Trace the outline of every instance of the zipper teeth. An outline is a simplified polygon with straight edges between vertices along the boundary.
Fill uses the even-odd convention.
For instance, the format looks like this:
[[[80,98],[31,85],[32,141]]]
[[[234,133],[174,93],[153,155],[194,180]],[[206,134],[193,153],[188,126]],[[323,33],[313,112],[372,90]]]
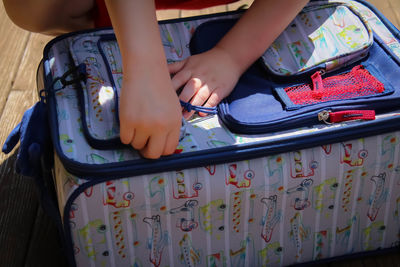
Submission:
[[[233,117],[229,116],[220,116],[225,123],[228,127],[236,132],[240,132],[244,134],[261,134],[266,132],[267,131],[272,131],[276,129],[282,129],[282,125],[275,122],[270,122],[263,125],[262,126],[258,125],[248,124],[242,123],[234,119]],[[285,121],[291,121],[290,128],[295,127],[296,127],[297,124],[307,122],[311,122],[315,121],[315,120],[314,116],[310,116],[308,119],[309,114],[307,113],[308,114],[303,114],[300,116],[296,118],[290,120],[288,119]],[[320,112],[322,110],[317,110],[316,113]],[[245,126],[245,132],[242,131]],[[281,122],[285,120],[280,120]],[[293,125],[294,122],[294,126]]]
[[[213,164],[213,159],[202,159],[205,155],[209,155],[208,150],[189,153],[190,155],[176,157],[160,159],[156,161],[136,160],[121,162],[117,162],[106,164],[100,164],[96,165],[77,162],[65,157],[60,156],[60,158],[67,171],[79,176],[100,177],[112,177],[135,176],[145,173],[149,173],[149,170],[160,168],[164,170],[166,169],[170,170],[179,168],[187,168],[187,165],[203,165],[197,162],[196,158],[200,159],[204,166],[208,164]],[[213,155],[230,153],[238,148],[234,146],[219,148],[218,151],[213,150]],[[237,155],[228,156],[224,155],[223,160],[229,160]],[[187,160],[190,156],[191,161]]]

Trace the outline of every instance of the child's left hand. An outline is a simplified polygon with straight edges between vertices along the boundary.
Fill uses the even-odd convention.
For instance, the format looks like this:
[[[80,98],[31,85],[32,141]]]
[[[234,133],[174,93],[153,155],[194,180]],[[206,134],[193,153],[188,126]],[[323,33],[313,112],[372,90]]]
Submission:
[[[182,91],[179,96],[180,100],[191,103],[193,105],[208,107],[214,107],[224,98],[230,94],[242,73],[240,66],[234,60],[223,48],[217,46],[206,52],[196,55],[191,56],[182,61],[169,64],[169,72],[174,75],[172,81],[173,89],[178,90],[184,86]],[[187,119],[193,115],[194,111],[190,112],[184,111],[183,116]],[[205,116],[205,113],[199,113],[200,116]]]

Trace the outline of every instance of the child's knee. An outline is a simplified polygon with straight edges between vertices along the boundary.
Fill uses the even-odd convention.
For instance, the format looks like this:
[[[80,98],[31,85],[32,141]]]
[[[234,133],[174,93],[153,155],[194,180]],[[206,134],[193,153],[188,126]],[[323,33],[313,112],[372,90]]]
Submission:
[[[45,32],[49,29],[51,25],[48,25],[48,20],[46,19],[48,16],[47,12],[51,11],[47,8],[41,5],[43,1],[39,1],[31,0],[27,1],[19,0],[3,0],[4,6],[8,17],[12,20],[14,24],[26,30],[34,32]]]
[[[54,0],[50,1],[46,0],[3,0],[5,9],[10,19],[18,26],[29,31],[55,35],[66,32],[86,28],[91,25],[90,16],[88,15],[93,7],[93,0],[82,0],[79,5],[73,5],[67,0]],[[74,14],[80,14],[77,16]]]

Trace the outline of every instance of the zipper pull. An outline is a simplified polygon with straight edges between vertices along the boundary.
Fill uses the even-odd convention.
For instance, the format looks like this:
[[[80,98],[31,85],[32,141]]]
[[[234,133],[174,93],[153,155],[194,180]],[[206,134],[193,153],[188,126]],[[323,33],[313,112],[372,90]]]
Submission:
[[[322,76],[325,72],[322,70],[320,71],[318,71],[311,75],[312,85],[313,85],[312,90],[315,91],[319,90],[323,90]]]
[[[350,110],[334,112],[324,110],[318,113],[318,120],[324,122],[328,124],[337,123],[345,121],[358,120],[374,120],[375,118],[375,111],[373,110]]]

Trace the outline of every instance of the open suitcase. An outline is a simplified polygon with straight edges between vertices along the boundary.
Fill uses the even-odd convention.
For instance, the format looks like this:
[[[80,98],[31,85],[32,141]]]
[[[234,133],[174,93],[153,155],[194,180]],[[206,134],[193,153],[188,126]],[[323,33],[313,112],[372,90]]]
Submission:
[[[398,247],[400,239],[400,116],[398,104],[400,97],[400,32],[372,6],[363,1],[333,2],[310,2],[266,53],[242,77],[234,91],[216,109],[204,110],[212,114],[206,117],[196,117],[183,124],[180,143],[174,155],[155,160],[142,159],[133,149],[120,145],[118,134],[118,98],[122,77],[120,54],[112,29],[101,29],[63,35],[50,42],[44,50],[42,100],[26,113],[21,123],[10,136],[3,149],[6,153],[21,139],[17,168],[21,173],[35,177],[44,197],[43,204],[59,223],[70,266],[278,266],[313,262],[363,252],[370,252]],[[168,61],[176,61],[208,49],[231,27],[242,11],[159,22],[160,30]],[[53,200],[44,179],[52,169],[57,200]],[[203,110],[183,102],[187,109]]]

